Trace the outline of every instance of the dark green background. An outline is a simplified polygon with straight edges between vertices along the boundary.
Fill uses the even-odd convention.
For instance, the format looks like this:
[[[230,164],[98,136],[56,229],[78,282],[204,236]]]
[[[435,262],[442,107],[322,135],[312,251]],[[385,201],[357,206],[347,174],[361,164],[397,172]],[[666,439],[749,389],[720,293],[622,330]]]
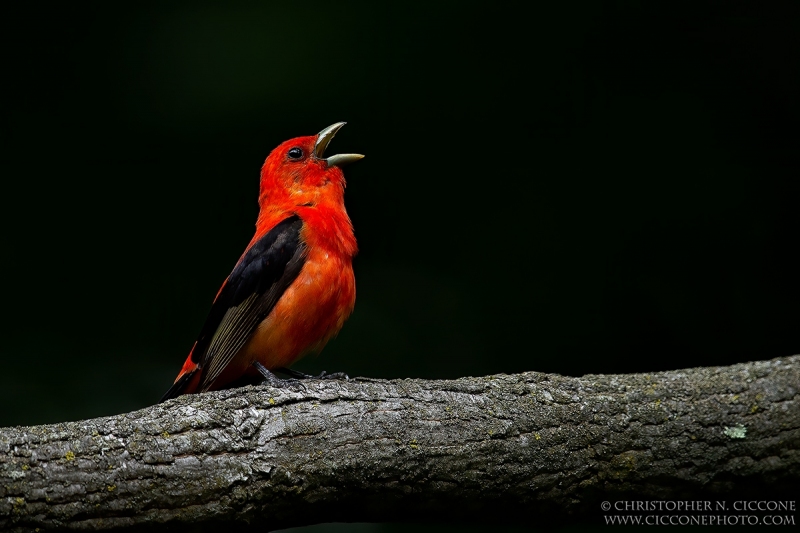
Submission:
[[[322,355],[302,362],[297,368],[382,377],[452,377],[532,370],[570,374],[649,371],[763,359],[800,352],[800,286],[797,273],[800,56],[797,2],[554,2],[522,8],[493,2],[166,4],[32,6],[3,15],[2,226],[2,321],[0,325],[0,425],[45,423],[119,413],[153,404],[172,382],[204,320],[214,294],[253,234],[259,165],[276,144],[294,136],[314,134],[334,121],[348,121],[329,152],[363,152],[368,158],[347,169],[347,203],[361,248],[355,264],[359,292],[354,315]]]

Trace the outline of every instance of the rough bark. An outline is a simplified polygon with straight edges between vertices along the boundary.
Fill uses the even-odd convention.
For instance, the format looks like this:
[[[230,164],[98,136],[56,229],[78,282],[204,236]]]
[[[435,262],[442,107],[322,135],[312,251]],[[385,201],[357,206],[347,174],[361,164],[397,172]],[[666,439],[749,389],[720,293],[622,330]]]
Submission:
[[[27,531],[37,528],[142,530],[165,529],[218,529],[223,522],[263,530],[323,522],[455,521],[538,524],[601,519],[600,500],[725,499],[787,494],[800,479],[800,355],[721,368],[700,368],[649,374],[593,375],[577,378],[531,372],[447,381],[358,379],[347,381],[312,380],[298,391],[259,386],[184,397],[132,413],[77,422],[0,429],[0,529]]]

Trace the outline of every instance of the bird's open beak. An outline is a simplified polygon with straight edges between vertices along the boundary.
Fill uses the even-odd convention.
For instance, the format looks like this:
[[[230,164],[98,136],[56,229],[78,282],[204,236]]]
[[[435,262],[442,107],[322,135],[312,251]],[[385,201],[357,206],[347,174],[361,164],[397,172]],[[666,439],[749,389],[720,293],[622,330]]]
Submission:
[[[344,122],[338,122],[324,129],[318,134],[314,149],[314,156],[319,159],[323,159],[327,162],[328,166],[342,166],[362,159],[364,156],[360,154],[338,154],[323,158],[324,151],[339,129],[347,123]]]

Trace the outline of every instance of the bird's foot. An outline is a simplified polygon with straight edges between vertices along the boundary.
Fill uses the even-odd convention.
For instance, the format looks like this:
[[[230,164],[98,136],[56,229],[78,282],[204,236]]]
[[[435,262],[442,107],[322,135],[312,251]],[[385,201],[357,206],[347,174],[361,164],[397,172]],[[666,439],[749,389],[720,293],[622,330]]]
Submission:
[[[294,390],[304,390],[307,388],[297,379],[282,379],[278,377],[260,363],[256,361],[253,365],[264,379],[263,383],[267,383],[276,388],[286,388]]]
[[[283,367],[275,369],[276,371],[287,375],[295,379],[340,379],[349,380],[349,376],[343,372],[329,373],[322,371],[318,376],[307,374],[287,368]]]

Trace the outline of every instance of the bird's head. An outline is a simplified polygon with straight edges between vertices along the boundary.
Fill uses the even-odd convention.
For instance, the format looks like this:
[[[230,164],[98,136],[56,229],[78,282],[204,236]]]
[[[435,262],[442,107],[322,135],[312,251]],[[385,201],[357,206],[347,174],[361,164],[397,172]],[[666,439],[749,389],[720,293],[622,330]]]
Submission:
[[[340,167],[363,158],[361,154],[341,154],[324,157],[325,150],[336,133],[345,123],[339,122],[324,129],[316,136],[299,137],[282,143],[269,154],[261,170],[260,194],[259,201],[261,207],[276,203],[307,206],[341,201],[345,184],[344,176]]]

